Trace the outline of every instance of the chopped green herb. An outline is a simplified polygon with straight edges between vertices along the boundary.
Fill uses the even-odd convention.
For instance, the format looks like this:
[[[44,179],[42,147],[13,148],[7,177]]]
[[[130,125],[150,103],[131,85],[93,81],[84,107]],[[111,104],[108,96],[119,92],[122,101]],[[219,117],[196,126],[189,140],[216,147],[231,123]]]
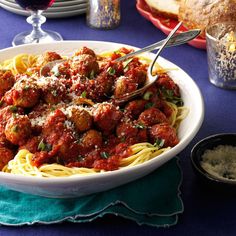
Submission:
[[[144,124],[140,123],[141,124],[137,124],[136,123],[135,128],[142,129],[146,128],[146,126]]]
[[[129,59],[124,62],[123,61],[123,65],[124,69],[126,69],[131,61],[134,59],[132,58]]]
[[[145,100],[149,100],[153,95],[154,94],[150,91],[148,91],[144,93],[143,98]]]
[[[85,92],[84,90],[81,95],[82,98],[86,98],[87,94],[86,90]]]
[[[52,106],[51,108],[50,106],[50,111],[55,111],[56,109],[56,107]]]
[[[150,102],[149,104],[148,102],[145,106],[145,109],[148,109],[154,106],[154,103]]]
[[[11,112],[15,113],[16,111],[17,113],[18,108],[15,106],[10,106],[10,108],[9,108]]]
[[[38,150],[43,151],[51,151],[52,149],[52,145],[50,144],[44,143],[43,139],[42,139],[39,144],[38,146]]]
[[[107,72],[111,75],[115,75],[116,71],[114,68],[110,67],[107,69]]]
[[[101,152],[100,154],[102,158],[107,159],[109,157],[109,153],[105,152]]]
[[[163,146],[165,142],[165,141],[166,140],[162,139],[157,138],[154,144],[154,147],[159,147],[159,148],[163,147]]]
[[[175,96],[173,91],[168,89],[162,88],[160,91],[162,95],[166,100],[175,104],[178,106],[183,106],[184,103],[183,102],[182,98],[180,97]]]

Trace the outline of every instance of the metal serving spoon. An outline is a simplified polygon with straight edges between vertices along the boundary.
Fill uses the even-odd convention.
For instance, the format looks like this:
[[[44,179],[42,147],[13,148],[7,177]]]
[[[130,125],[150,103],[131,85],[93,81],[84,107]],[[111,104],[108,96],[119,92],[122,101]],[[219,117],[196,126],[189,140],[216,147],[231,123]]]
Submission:
[[[178,22],[180,23],[173,29],[165,40],[164,40],[155,57],[149,66],[147,72],[147,80],[144,86],[141,88],[133,92],[125,94],[121,97],[116,98],[115,97],[114,102],[118,104],[121,103],[128,101],[140,94],[141,94],[149,87],[155,82],[157,81],[158,77],[158,75],[153,75],[153,69],[157,59],[162,51],[168,44],[173,37],[173,36],[180,26],[181,26],[182,22]],[[189,41],[188,40],[187,41],[185,37],[185,42]]]
[[[191,30],[184,32],[178,34],[173,36],[168,42],[166,45],[166,47],[178,46],[187,42],[190,41],[198,36],[201,32],[201,30],[199,29],[193,29],[195,30]],[[150,45],[138,50],[125,55],[116,59],[115,61],[123,61],[129,58],[140,54],[148,51],[152,51],[156,49],[160,49],[160,48],[165,41],[167,39],[163,39],[165,40],[162,40]]]
[[[199,35],[201,31],[198,29],[193,29],[195,30],[190,30],[179,34],[172,37],[168,42],[166,46],[167,47],[177,46],[185,43],[193,39]],[[165,40],[160,40],[162,41],[157,42],[139,50],[135,51],[116,59],[115,61],[123,61],[129,58],[140,54],[148,51],[152,51],[161,47]],[[44,66],[41,68],[40,73],[41,76],[46,76],[47,74],[55,65],[63,62],[67,60],[66,59],[62,59],[60,60],[56,60],[48,63]]]

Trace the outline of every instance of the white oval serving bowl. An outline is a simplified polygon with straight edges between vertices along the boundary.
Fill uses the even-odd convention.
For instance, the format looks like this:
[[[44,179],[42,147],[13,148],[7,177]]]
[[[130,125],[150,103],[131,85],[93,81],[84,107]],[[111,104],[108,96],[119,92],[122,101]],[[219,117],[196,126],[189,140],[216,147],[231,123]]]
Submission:
[[[180,68],[174,64],[160,57],[157,62],[164,68],[177,68],[177,70],[173,70],[169,73],[172,79],[179,85],[184,105],[189,108],[189,115],[182,121],[178,131],[178,135],[180,142],[174,147],[155,158],[137,166],[123,168],[118,170],[89,175],[53,178],[33,177],[23,176],[0,172],[0,185],[4,186],[10,189],[22,192],[48,197],[66,198],[83,196],[94,193],[107,190],[135,180],[148,174],[156,169],[174,157],[186,147],[194,137],[200,128],[204,117],[204,105],[201,93],[194,81]],[[46,51],[54,51],[59,53],[62,55],[72,55],[79,47],[86,46],[92,49],[98,54],[105,51],[117,50],[122,47],[138,49],[129,45],[119,44],[110,42],[94,41],[63,41],[65,42],[60,42],[45,44],[36,44],[20,46],[0,50],[0,62],[13,57],[21,53],[40,54]],[[152,58],[154,54],[148,52],[145,56]]]

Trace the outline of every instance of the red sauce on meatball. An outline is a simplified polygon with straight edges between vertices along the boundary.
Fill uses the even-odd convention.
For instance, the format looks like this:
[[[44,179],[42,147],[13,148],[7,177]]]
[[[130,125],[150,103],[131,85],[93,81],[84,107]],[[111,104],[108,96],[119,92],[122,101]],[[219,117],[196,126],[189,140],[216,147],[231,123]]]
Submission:
[[[154,144],[157,139],[163,139],[165,147],[174,147],[179,141],[175,130],[168,122],[172,112],[171,108],[166,104],[166,93],[171,91],[172,95],[179,98],[180,96],[179,88],[167,74],[161,74],[157,83],[152,86],[142,95],[128,102],[117,105],[114,101],[114,97],[120,97],[126,93],[134,91],[146,83],[147,65],[142,63],[137,57],[124,63],[113,61],[118,57],[130,53],[130,49],[122,48],[108,57],[97,56],[92,49],[84,47],[76,51],[72,57],[55,66],[46,77],[39,77],[39,71],[41,67],[51,61],[63,59],[57,52],[47,52],[39,57],[35,67],[29,68],[28,73],[36,73],[31,75],[19,74],[15,76],[9,71],[0,71],[0,95],[2,99],[0,106],[0,169],[13,158],[17,150],[25,148],[34,154],[32,164],[38,166],[47,163],[58,163],[70,167],[81,167],[94,168],[100,170],[115,170],[119,168],[120,160],[132,155],[131,145],[142,142],[150,142]]]

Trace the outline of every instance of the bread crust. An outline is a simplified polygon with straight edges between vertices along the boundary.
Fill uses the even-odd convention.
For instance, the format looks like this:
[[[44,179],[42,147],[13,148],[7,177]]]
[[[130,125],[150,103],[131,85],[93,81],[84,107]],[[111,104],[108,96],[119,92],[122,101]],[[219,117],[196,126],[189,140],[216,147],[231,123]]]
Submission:
[[[225,21],[236,21],[236,0],[181,0],[179,10],[179,21],[182,21],[184,26],[189,29],[198,28],[202,30],[201,36],[205,38],[205,30],[207,26],[217,23]]]
[[[178,20],[178,12],[179,4],[179,0],[174,0],[170,1],[174,3],[175,7],[174,5],[174,10],[172,12],[167,8],[169,7],[165,8],[167,9],[161,8],[160,9],[157,3],[159,1],[164,1],[162,0],[145,0],[146,3],[149,7],[152,13],[154,13],[154,14],[162,17],[169,18],[173,19]],[[168,4],[167,2],[166,4]],[[177,7],[177,11],[176,9]]]

